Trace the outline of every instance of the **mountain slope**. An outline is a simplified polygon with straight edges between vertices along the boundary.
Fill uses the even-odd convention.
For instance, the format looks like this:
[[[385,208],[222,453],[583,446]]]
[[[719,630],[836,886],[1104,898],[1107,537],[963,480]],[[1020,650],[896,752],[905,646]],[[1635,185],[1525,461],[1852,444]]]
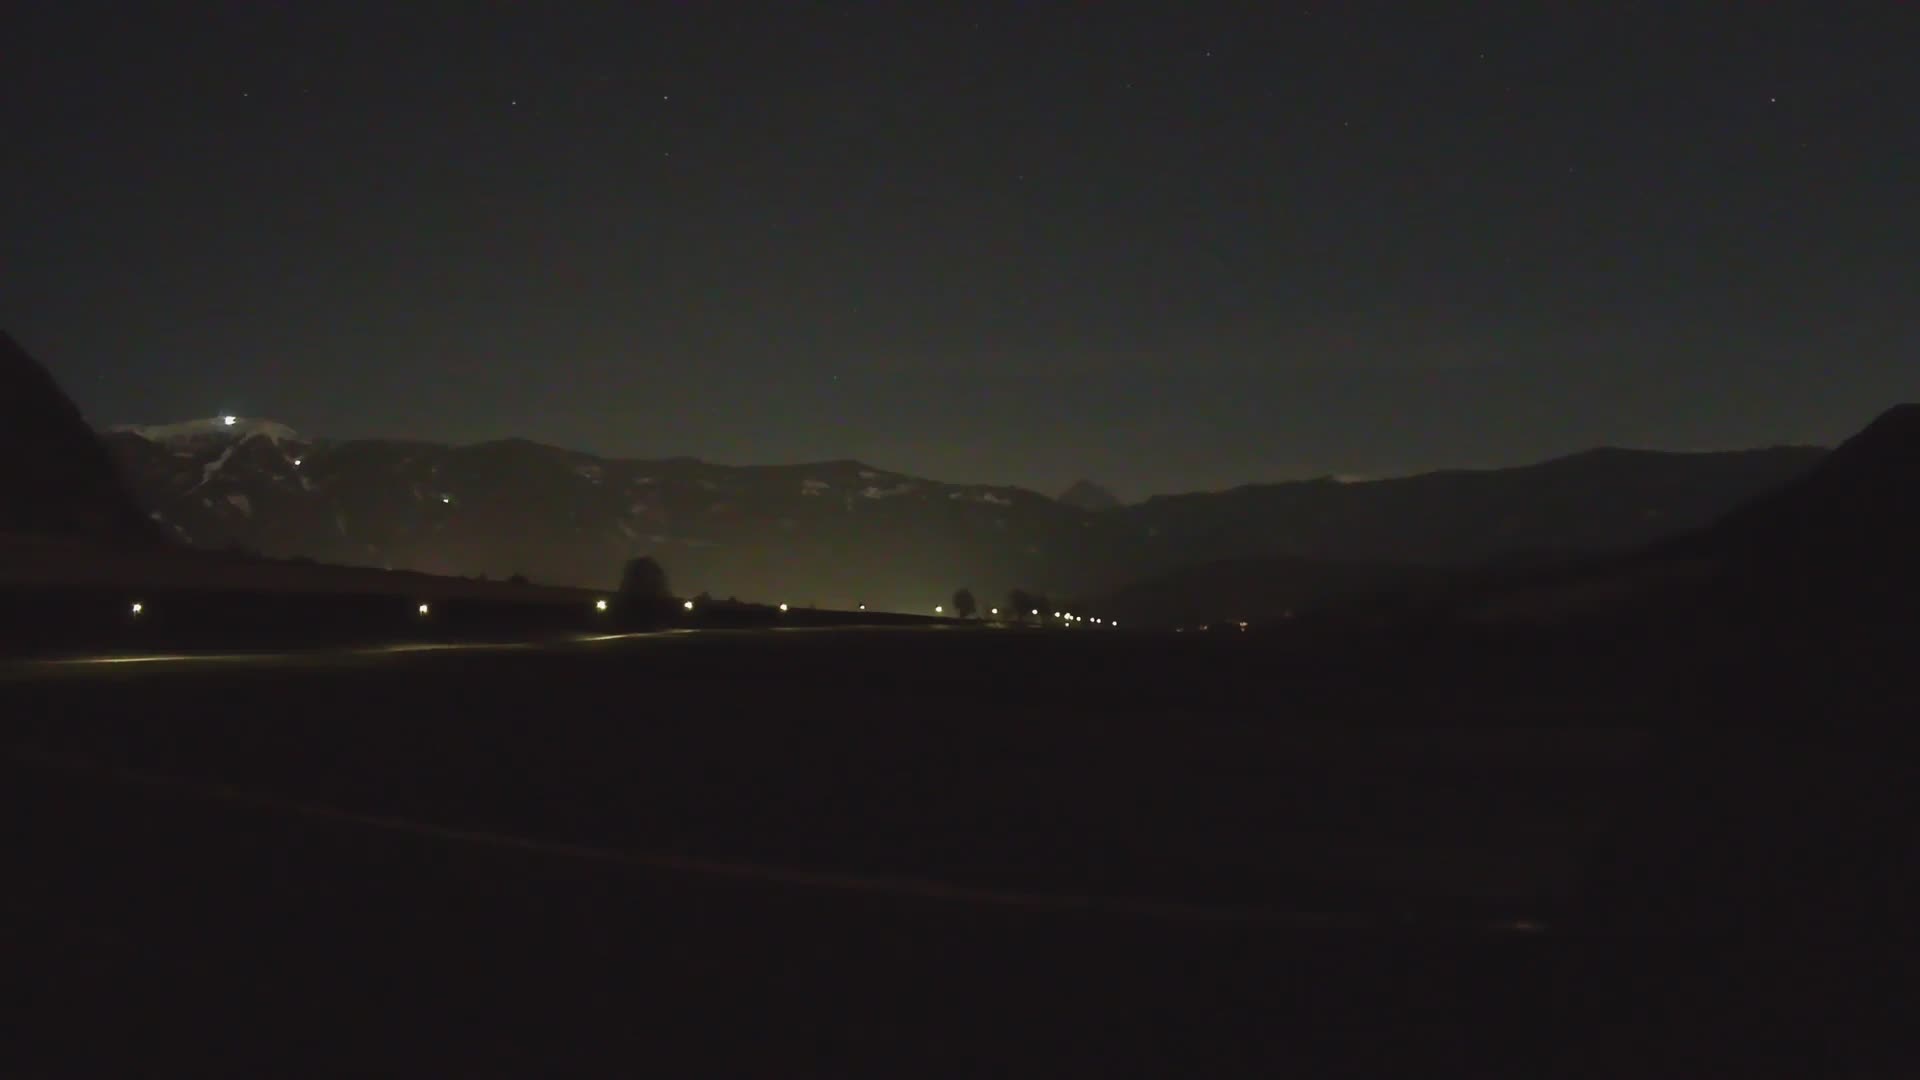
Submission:
[[[1901,405],[1888,411],[1803,473],[1734,507],[1704,525],[1631,552],[1490,584],[1468,604],[1469,617],[1494,621],[1560,622],[1584,618],[1648,618],[1669,628],[1693,622],[1729,639],[1770,638],[1775,646],[1810,632],[1865,631],[1868,622],[1890,620],[1905,625],[1920,587],[1920,405]]]
[[[1809,569],[1909,568],[1920,551],[1920,403],[1894,406],[1832,452],[1804,477],[1731,512],[1704,534],[1705,546],[1728,557],[1742,559],[1793,559],[1811,562]]]
[[[62,392],[49,373],[4,331],[0,331],[0,492],[0,533],[76,538],[120,544],[150,545],[159,542],[157,533],[123,483],[111,459],[72,401]]]

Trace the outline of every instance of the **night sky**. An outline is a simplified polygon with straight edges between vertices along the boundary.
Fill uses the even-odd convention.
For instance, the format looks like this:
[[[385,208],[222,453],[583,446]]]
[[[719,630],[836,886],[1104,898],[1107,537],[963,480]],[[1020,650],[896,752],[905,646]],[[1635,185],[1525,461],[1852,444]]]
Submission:
[[[44,361],[99,425],[236,413],[280,418],[313,435],[475,440],[518,435],[607,454],[764,463],[850,457],[944,479],[1060,488],[1083,474],[1131,496],[1328,472],[1367,474],[1525,462],[1602,443],[1690,449],[1840,439],[1920,384],[1920,4],[1496,5],[1239,5],[995,4],[323,3],[30,3],[9,15],[0,52],[0,322]]]

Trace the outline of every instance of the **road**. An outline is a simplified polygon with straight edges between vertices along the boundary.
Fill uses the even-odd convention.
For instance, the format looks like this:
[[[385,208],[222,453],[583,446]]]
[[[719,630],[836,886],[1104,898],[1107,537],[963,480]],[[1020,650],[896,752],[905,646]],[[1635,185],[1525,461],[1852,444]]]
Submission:
[[[1582,903],[1623,801],[1647,794],[1654,743],[1636,728],[1406,727],[1328,721],[1354,698],[1294,687],[1283,709],[1270,700],[1288,665],[1256,651],[1146,639],[851,631],[670,634],[506,648],[393,649],[15,667],[7,683],[6,819],[22,823],[2,904],[9,978],[30,1002],[14,1075],[183,1070],[267,1074],[414,1071],[507,1075],[562,1072],[811,1075],[1006,1075],[1327,1072],[1697,1075],[1705,1065],[1783,1076],[1888,1050],[1856,996],[1833,988],[1833,950],[1787,953],[1695,921],[1596,922]],[[1633,887],[1673,915],[1685,894],[1644,880]]]

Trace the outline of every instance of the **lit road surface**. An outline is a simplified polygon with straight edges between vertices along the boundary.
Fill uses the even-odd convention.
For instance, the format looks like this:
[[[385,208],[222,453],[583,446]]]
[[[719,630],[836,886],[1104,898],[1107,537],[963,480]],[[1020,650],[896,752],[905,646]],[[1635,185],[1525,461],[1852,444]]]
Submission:
[[[346,667],[377,661],[499,653],[560,653],[597,647],[695,635],[721,637],[871,632],[872,627],[767,627],[748,629],[709,629],[687,628],[621,633],[585,634],[526,641],[420,642],[271,651],[178,651],[147,653],[112,653],[34,658],[0,663],[0,682],[221,668]],[[921,633],[948,629],[937,627],[891,628],[886,633]]]

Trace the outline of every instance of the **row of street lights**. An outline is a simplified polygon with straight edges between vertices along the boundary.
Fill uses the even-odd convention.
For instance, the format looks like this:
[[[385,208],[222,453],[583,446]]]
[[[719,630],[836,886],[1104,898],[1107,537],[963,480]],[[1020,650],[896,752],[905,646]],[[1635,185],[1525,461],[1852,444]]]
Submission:
[[[1118,627],[1117,620],[1104,620],[1098,617],[1082,617],[1069,612],[1053,612],[1052,618],[1069,626],[1084,623],[1101,626]],[[594,601],[593,608],[596,613],[606,615],[612,608],[609,599],[602,598]],[[144,602],[136,600],[130,603],[129,610],[131,616],[137,618],[143,616],[147,609]],[[433,613],[431,603],[420,602],[416,609],[418,617],[427,618]],[[694,600],[687,600],[682,603],[683,610],[690,613],[694,611],[696,606]],[[782,614],[790,612],[790,604],[781,601],[777,608]],[[990,608],[990,617],[999,618],[1001,614],[1000,608]],[[933,610],[936,615],[944,615],[944,605],[936,605]],[[1030,611],[1030,616],[1038,618],[1040,614],[1038,609]],[[858,611],[867,611],[867,604],[858,604]]]

